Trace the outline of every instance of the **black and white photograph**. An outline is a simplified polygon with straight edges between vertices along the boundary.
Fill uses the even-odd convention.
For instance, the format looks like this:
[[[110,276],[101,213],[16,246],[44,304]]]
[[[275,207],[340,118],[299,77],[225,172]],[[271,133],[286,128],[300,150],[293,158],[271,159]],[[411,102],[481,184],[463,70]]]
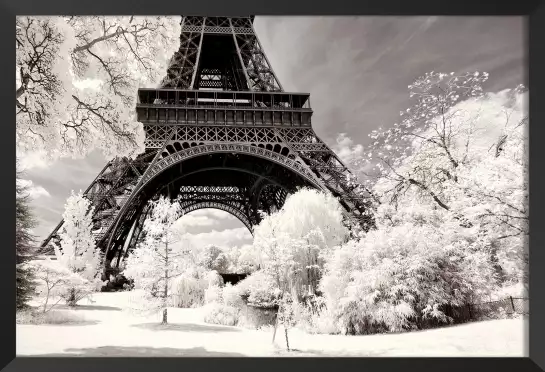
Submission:
[[[527,23],[524,16],[278,16],[274,15],[60,16],[16,15],[16,356],[21,357],[528,357],[529,305],[529,101]]]

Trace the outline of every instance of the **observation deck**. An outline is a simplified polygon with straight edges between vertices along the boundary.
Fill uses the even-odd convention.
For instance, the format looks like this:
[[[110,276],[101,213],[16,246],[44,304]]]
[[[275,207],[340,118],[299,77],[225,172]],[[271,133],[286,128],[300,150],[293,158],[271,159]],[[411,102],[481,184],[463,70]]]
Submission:
[[[138,89],[138,99],[136,107],[137,115],[137,120],[146,125],[167,125],[230,126],[272,127],[311,127],[311,117],[313,112],[310,105],[310,93],[269,92],[196,90],[166,89]]]

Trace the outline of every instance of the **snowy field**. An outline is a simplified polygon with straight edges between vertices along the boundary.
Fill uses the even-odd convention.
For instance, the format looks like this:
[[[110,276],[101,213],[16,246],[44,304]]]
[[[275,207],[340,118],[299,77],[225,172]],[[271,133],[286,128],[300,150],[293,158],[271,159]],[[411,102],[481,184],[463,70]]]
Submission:
[[[79,321],[72,324],[56,325],[17,325],[16,347],[18,356],[69,356],[102,357],[106,356],[155,357],[221,357],[300,356],[328,357],[335,356],[370,357],[421,356],[504,356],[519,357],[527,355],[526,346],[528,322],[521,319],[494,320],[426,331],[400,334],[361,336],[312,335],[296,330],[290,330],[289,337],[291,352],[286,352],[283,331],[277,332],[276,345],[272,345],[272,330],[251,330],[235,327],[214,325],[203,323],[202,309],[169,309],[169,324],[165,326],[160,325],[161,316],[142,317],[126,310],[126,304],[130,292],[94,294],[93,303],[84,303],[76,310],[68,310],[62,307],[55,311],[68,311],[76,315]]]

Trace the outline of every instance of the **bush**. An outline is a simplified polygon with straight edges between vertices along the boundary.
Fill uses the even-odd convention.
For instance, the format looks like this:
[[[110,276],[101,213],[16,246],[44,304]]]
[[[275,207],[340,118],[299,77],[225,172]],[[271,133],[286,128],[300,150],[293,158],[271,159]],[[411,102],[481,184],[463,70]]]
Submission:
[[[335,316],[326,311],[321,313],[311,315],[309,326],[306,331],[310,333],[325,334],[338,334],[340,328],[335,320]]]
[[[243,310],[241,310],[238,324],[237,325],[242,327],[255,329],[259,329],[270,326],[274,326],[276,319],[277,310],[276,307],[272,308],[267,308],[244,305]]]
[[[213,270],[208,272],[204,275],[208,283],[208,286],[215,286],[222,287],[224,284],[222,276],[221,276],[217,271]]]
[[[319,286],[324,295],[331,319],[327,321],[319,317],[321,322],[336,324],[337,331],[347,334],[363,334],[383,332],[394,332],[418,328],[421,323],[448,323],[452,321],[442,310],[446,306],[460,306],[467,303],[473,303],[489,294],[494,282],[493,270],[481,248],[482,242],[472,234],[463,235],[451,230],[445,223],[442,231],[431,224],[402,223],[396,226],[384,227],[380,230],[371,231],[359,241],[351,241],[335,251],[327,260],[326,271]]]
[[[223,303],[228,306],[230,306],[241,309],[245,306],[244,301],[241,295],[240,287],[236,286],[233,286],[228,282],[223,289],[222,294]]]
[[[70,324],[75,324],[84,322],[85,318],[79,314],[75,314],[69,311],[65,311],[53,310],[45,313],[28,310],[26,311],[21,311],[16,313],[16,324],[30,324],[34,325],[49,324],[53,325]]]
[[[237,285],[240,295],[247,300],[248,304],[258,307],[270,307],[274,305],[278,299],[281,292],[276,285],[274,279],[269,275],[261,271],[256,271],[241,281]]]
[[[211,286],[205,290],[204,301],[205,304],[217,303],[221,303],[223,302],[222,295],[222,288],[218,286]]]
[[[206,289],[212,286],[219,286],[223,285],[223,281],[220,275],[214,271],[206,271],[201,268],[194,268],[189,270],[177,278],[173,280],[171,287],[174,307],[186,308],[202,306],[205,302],[205,293]]]
[[[276,302],[278,298],[279,292],[275,285],[273,280],[266,274],[258,271],[243,280],[233,287],[229,282],[224,287],[212,286],[205,290],[205,322],[215,324],[228,325],[232,326],[236,325],[245,327],[258,329],[264,326],[274,325],[276,320],[277,308]]]
[[[312,295],[299,302],[295,302],[291,305],[294,312],[294,320],[296,324],[296,327],[301,329],[308,333],[327,334],[339,334],[339,329],[337,320],[333,314],[325,307],[325,302],[323,298]]]
[[[279,295],[279,291],[274,284],[274,280],[265,273],[259,271],[252,274],[241,281],[235,287],[228,283],[222,288],[214,286],[207,289],[206,294],[207,312],[205,318],[205,322],[216,324],[231,325],[238,325],[253,328],[259,328],[265,325],[273,325],[276,317],[276,310],[275,305]]]
[[[240,309],[217,302],[213,302],[206,305],[205,309],[205,313],[204,320],[206,323],[223,325],[230,326],[235,326],[238,324],[240,313]]]
[[[226,273],[229,267],[230,263],[228,257],[221,248],[212,245],[208,245],[210,246],[205,247],[202,253],[202,256],[200,264],[206,269],[223,273]]]
[[[182,274],[181,276],[173,280],[172,287],[172,297],[174,306],[181,308],[187,308],[201,306],[204,304],[204,296],[205,290],[208,286],[207,281],[190,275]]]
[[[206,305],[205,310],[205,322],[209,323],[234,326],[238,324],[241,313],[245,305],[243,300],[240,295],[239,288],[228,283],[225,287],[212,286],[205,290],[205,301]]]

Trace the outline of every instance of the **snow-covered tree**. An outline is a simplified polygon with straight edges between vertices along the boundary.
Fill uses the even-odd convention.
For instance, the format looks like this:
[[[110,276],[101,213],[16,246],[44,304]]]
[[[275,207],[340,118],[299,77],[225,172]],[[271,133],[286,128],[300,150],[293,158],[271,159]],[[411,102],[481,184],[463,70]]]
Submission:
[[[67,303],[73,306],[80,300],[99,288],[102,284],[100,279],[101,271],[101,255],[100,250],[96,247],[94,238],[92,234],[92,220],[93,208],[90,201],[80,193],[76,194],[72,192],[65,205],[65,211],[63,214],[63,226],[59,234],[60,238],[60,246],[55,246],[55,253],[58,263],[73,273],[77,274],[82,277],[84,285],[70,288],[65,295]]]
[[[44,260],[35,260],[28,264],[35,274],[38,284],[37,291],[38,297],[43,300],[42,308],[42,312],[46,313],[58,304],[62,299],[66,300],[67,293],[72,293],[74,288],[87,288],[92,285],[89,281],[60,263],[47,258]],[[74,295],[79,295],[79,292]]]
[[[284,328],[287,348],[289,349],[287,329],[294,325],[294,307],[301,297],[308,292],[314,293],[316,289],[321,272],[322,262],[320,254],[341,243],[349,233],[343,223],[343,218],[340,204],[332,195],[309,189],[302,189],[288,197],[283,207],[278,211],[269,215],[265,215],[259,225],[254,228],[254,249],[261,253],[261,265],[263,272],[274,280],[279,293],[275,301],[278,306],[277,324],[282,324]]]
[[[229,259],[226,253],[220,248],[214,245],[209,245],[203,248],[201,265],[208,270],[214,270],[220,273],[224,273],[228,270],[229,266]]]
[[[523,282],[528,259],[525,238],[528,233],[527,134],[526,94],[523,88],[484,94],[482,86],[489,74],[476,72],[464,74],[428,73],[408,87],[417,102],[403,114],[403,121],[388,129],[374,131],[371,136],[374,141],[366,150],[367,159],[361,160],[354,168],[366,168],[367,182],[361,186],[360,191],[369,191],[374,201],[377,230],[369,232],[335,250],[327,259],[326,272],[320,284],[327,307],[327,315],[339,331],[361,333],[415,328],[426,322],[449,322],[444,309],[489,299],[498,284],[503,286]]]
[[[427,208],[416,205],[396,212],[393,223],[379,224],[378,229],[369,232],[359,240],[353,240],[335,250],[327,260],[326,271],[320,284],[330,316],[334,316],[338,331],[353,334],[406,330],[421,327],[425,322],[446,323],[451,321],[445,312],[446,307],[460,307],[466,304],[485,301],[495,288],[494,271],[483,248],[487,243],[486,237],[478,235],[478,227],[463,228],[454,217],[450,219],[442,212],[430,213]]]
[[[236,246],[229,249],[228,253],[230,264],[229,271],[236,273],[245,273],[249,274],[259,269],[259,252],[256,251],[251,244],[247,244],[239,247]]]
[[[215,271],[210,271],[202,267],[190,264],[181,265],[186,267],[183,271],[181,275],[172,280],[171,290],[173,298],[173,305],[182,308],[188,308],[198,306],[202,306],[205,302],[205,291],[211,287],[220,287],[224,284],[221,276]]]
[[[166,72],[167,62],[179,45],[180,26],[177,17],[103,16],[79,16],[63,17],[21,16],[16,18],[16,96],[17,146],[20,151],[38,151],[52,157],[65,156],[83,156],[96,147],[102,150],[106,157],[125,156],[135,156],[143,150],[144,135],[142,126],[135,118],[136,91],[141,86],[155,86]]]
[[[27,303],[31,298],[34,293],[35,289],[34,275],[32,269],[24,264],[31,259],[34,252],[34,238],[31,231],[36,224],[29,205],[29,197],[27,187],[20,182],[20,172],[17,172],[16,195],[16,232],[15,236],[16,240],[15,244],[16,254],[16,306],[18,310],[22,310],[28,306]]]
[[[501,281],[514,282],[523,280],[528,260],[525,241],[529,230],[527,169],[528,165],[526,92],[522,86],[497,93],[483,93],[482,85],[488,78],[488,74],[476,72],[458,75],[432,72],[420,77],[409,88],[411,97],[416,97],[415,105],[403,113],[403,120],[391,128],[374,131],[370,136],[374,141],[366,150],[368,159],[362,160],[357,166],[370,169],[367,188],[371,189],[377,205],[388,204],[396,208],[401,208],[417,203],[424,205],[430,210],[439,210],[456,218],[463,227],[479,226],[479,234],[487,237],[490,244],[486,247]]]
[[[184,261],[187,254],[181,245],[174,244],[179,238],[178,234],[172,227],[181,215],[178,201],[172,202],[168,198],[162,197],[152,203],[152,210],[150,216],[145,220],[143,229],[145,236],[144,240],[126,260],[124,275],[133,279],[136,288],[144,290],[151,307],[163,310],[163,316],[162,323],[167,323],[167,308],[170,304],[172,299],[172,282],[185,271]]]
[[[272,276],[276,278],[279,288],[286,287],[290,290],[293,285],[300,297],[307,291],[314,293],[318,283],[322,262],[320,254],[344,241],[349,233],[344,225],[341,205],[332,195],[309,189],[302,189],[288,197],[283,207],[278,211],[264,217],[261,223],[255,228],[254,237],[254,249],[261,254],[261,266],[266,270],[270,270]]]
[[[264,216],[259,225],[255,227],[254,238],[254,249],[261,253],[261,262],[262,270],[270,276],[274,281],[277,287],[283,292],[291,291],[291,289],[295,284],[295,277],[300,270],[295,259],[295,252],[299,246],[300,241],[290,237],[280,229],[282,224],[279,212]]]

